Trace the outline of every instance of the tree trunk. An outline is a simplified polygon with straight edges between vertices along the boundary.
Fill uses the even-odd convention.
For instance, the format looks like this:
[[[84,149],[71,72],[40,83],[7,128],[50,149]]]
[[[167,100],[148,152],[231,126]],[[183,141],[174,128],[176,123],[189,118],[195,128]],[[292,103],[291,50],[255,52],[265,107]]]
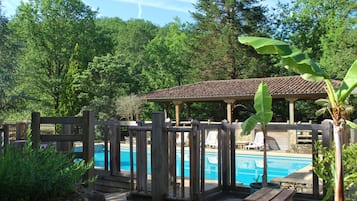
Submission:
[[[342,154],[342,149],[341,138],[343,134],[344,130],[344,126],[345,125],[341,124],[338,126],[334,125],[334,133],[333,133],[335,145],[335,191],[334,200],[337,201],[344,201],[344,178],[343,173]]]
[[[262,187],[266,187],[267,185],[267,157],[266,146],[266,142],[267,132],[265,128],[263,129],[264,137],[264,145],[263,147],[264,151],[263,149],[264,154],[263,159],[263,172],[262,183]]]

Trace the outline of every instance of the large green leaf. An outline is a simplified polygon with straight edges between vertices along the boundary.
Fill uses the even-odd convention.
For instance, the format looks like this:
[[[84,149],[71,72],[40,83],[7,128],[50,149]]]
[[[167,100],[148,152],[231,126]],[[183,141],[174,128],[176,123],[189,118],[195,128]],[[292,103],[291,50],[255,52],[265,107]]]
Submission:
[[[337,90],[337,94],[339,102],[341,103],[345,101],[347,97],[348,97],[357,86],[357,59],[356,59],[346,74],[342,83],[341,87]]]
[[[350,128],[357,129],[357,124],[356,124],[353,122],[346,120],[346,123]]]
[[[272,108],[272,98],[268,90],[268,86],[266,83],[262,82],[259,86],[256,92],[254,99],[254,107],[256,111],[256,115],[258,118],[260,123],[264,125],[267,125],[271,120],[273,115]]]
[[[258,117],[255,114],[251,116],[243,122],[242,127],[242,134],[245,135],[249,135],[250,133],[255,127],[259,121]]]
[[[256,49],[257,52],[261,54],[277,54],[281,56],[281,60],[284,65],[289,69],[301,75],[305,79],[311,81],[321,81],[325,79],[329,79],[329,76],[312,60],[305,54],[299,50],[282,41],[267,38],[257,37],[239,37],[239,42],[244,44],[249,45]]]
[[[242,129],[243,134],[247,135],[248,134],[253,130],[257,123],[261,123],[263,128],[264,127],[271,121],[273,115],[272,108],[272,98],[268,90],[268,86],[266,83],[262,82],[258,87],[258,88],[255,94],[254,101],[254,106],[256,113],[243,122],[242,127],[243,131]]]

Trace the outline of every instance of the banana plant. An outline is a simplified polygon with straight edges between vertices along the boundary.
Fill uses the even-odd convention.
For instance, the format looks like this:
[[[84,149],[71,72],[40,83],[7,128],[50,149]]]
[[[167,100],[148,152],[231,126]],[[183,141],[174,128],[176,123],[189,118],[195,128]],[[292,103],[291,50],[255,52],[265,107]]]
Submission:
[[[334,128],[333,137],[334,135],[335,151],[335,178],[334,201],[344,201],[343,184],[342,147],[341,138],[345,132],[346,125],[357,130],[357,125],[348,120],[348,111],[350,111],[346,104],[348,98],[357,86],[357,59],[351,66],[345,76],[340,87],[336,89],[333,87],[330,76],[326,73],[312,60],[308,56],[298,49],[282,41],[267,38],[257,37],[249,37],[243,36],[238,39],[240,43],[252,46],[259,54],[276,54],[280,56],[282,64],[288,69],[300,74],[305,80],[312,81],[324,81],[329,105],[328,110],[333,120]]]
[[[267,131],[266,127],[271,120],[273,115],[272,108],[272,98],[270,94],[269,93],[267,84],[263,82],[261,82],[255,94],[254,99],[254,108],[256,112],[243,122],[242,127],[242,133],[245,135],[249,134],[255,127],[259,122],[261,127],[263,134],[264,132],[264,143],[263,147],[264,151],[263,160],[263,166],[262,187],[268,186],[267,185],[267,160],[266,145]]]

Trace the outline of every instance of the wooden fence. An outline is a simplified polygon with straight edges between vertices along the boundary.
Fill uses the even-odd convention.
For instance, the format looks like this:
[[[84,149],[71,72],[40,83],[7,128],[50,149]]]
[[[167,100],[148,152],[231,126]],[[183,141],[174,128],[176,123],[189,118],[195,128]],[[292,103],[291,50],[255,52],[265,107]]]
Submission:
[[[102,121],[95,121],[92,112],[84,111],[82,117],[42,117],[36,111],[32,115],[31,130],[33,147],[37,147],[46,142],[64,143],[78,141],[82,142],[83,151],[76,155],[88,161],[94,158],[94,131],[95,125],[103,133],[104,149],[104,166],[101,171],[108,175],[125,177],[129,184],[129,188],[132,196],[151,196],[153,200],[175,199],[180,200],[202,200],[216,193],[228,191],[235,191],[247,195],[249,192],[248,188],[241,186],[236,180],[236,164],[240,162],[236,160],[237,146],[236,141],[237,132],[240,128],[241,124],[236,123],[230,124],[224,121],[218,124],[204,123],[196,121],[188,122],[182,126],[172,126],[176,124],[164,121],[164,114],[160,112],[152,114],[152,123],[137,122],[136,126],[127,126],[129,147],[130,155],[130,171],[122,171],[120,154],[122,149],[120,141],[123,137],[121,122],[116,120]],[[311,132],[311,159],[315,158],[314,144],[320,137],[324,146],[329,146],[332,139],[332,124],[328,120],[320,124],[268,124],[268,131],[277,131],[302,130]],[[217,154],[217,181],[212,185],[209,180],[205,178],[205,162],[207,154],[206,139],[209,131],[215,131],[217,135],[217,144],[214,150]],[[312,194],[299,194],[295,195],[307,199],[313,199],[320,198],[320,184],[317,177],[314,173]],[[43,124],[61,125],[62,130],[60,135],[41,134],[41,128]],[[8,126],[4,125],[0,130],[4,144],[8,144]],[[187,164],[185,158],[189,157],[189,173],[186,174]],[[90,170],[87,176],[91,176],[99,171]],[[74,125],[80,128],[74,134],[74,128],[67,125]],[[5,152],[4,147],[0,151]]]
[[[248,193],[247,188],[243,187],[236,182],[236,131],[240,128],[240,124],[230,124],[223,122],[220,124],[201,124],[194,120],[189,127],[178,127],[169,125],[165,123],[163,113],[154,113],[152,117],[153,123],[150,125],[145,125],[129,127],[130,138],[131,184],[131,194],[138,195],[152,196],[153,200],[175,199],[188,200],[202,200],[215,193],[227,191],[236,191]],[[207,180],[205,179],[206,135],[209,130],[216,130],[218,134],[217,154],[218,154],[217,162],[218,166],[217,182],[214,187],[207,188]],[[322,132],[322,140],[324,145],[328,147],[331,140],[332,126],[329,121],[325,121],[321,124],[286,125],[268,125],[268,130],[280,131],[297,130],[311,131],[312,135],[312,149],[314,149],[314,144],[318,139],[318,134]],[[319,190],[320,186],[317,175],[313,174],[313,187],[312,194],[306,194],[296,195],[309,199],[316,199],[321,197]],[[183,142],[184,133],[189,133],[189,143],[188,148],[182,143],[177,148],[176,143],[176,135],[179,134]],[[186,154],[184,150],[188,151],[189,157],[189,175],[185,175],[185,159]],[[134,146],[136,149],[136,171],[134,168]],[[151,159],[148,159],[148,150],[151,150]],[[180,167],[176,168],[176,161],[180,161]],[[149,173],[148,164],[151,164],[151,174]],[[311,150],[311,153],[316,154],[315,150]],[[136,143],[133,138],[135,132]],[[316,156],[310,156],[314,160]],[[180,173],[176,173],[178,168]]]
[[[95,119],[93,113],[89,111],[83,111],[83,116],[79,117],[41,117],[39,112],[32,112],[31,129],[31,139],[33,148],[39,148],[41,145],[46,147],[46,143],[55,144],[59,143],[72,142],[83,142],[82,151],[80,152],[70,153],[75,154],[77,158],[83,158],[86,162],[93,160],[94,156],[94,127]],[[55,127],[60,125],[62,130],[62,135],[45,134],[41,134],[41,124],[50,124],[55,125]],[[94,176],[94,171],[92,167],[87,173],[87,178],[90,178]],[[73,128],[77,127],[80,131],[76,133],[71,133],[75,130],[69,128]],[[90,183],[89,188],[94,188]]]

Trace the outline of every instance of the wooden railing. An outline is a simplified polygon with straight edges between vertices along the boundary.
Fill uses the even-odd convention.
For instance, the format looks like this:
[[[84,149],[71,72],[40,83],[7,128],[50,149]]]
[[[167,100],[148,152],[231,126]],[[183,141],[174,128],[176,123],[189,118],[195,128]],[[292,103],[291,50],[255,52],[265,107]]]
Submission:
[[[31,139],[33,148],[39,148],[41,144],[44,145],[43,143],[52,143],[77,142],[82,142],[82,152],[76,152],[70,154],[75,154],[79,158],[83,158],[86,162],[93,160],[94,156],[94,125],[95,121],[93,113],[89,111],[83,111],[83,116],[79,117],[41,117],[39,112],[32,112],[31,131]],[[51,124],[56,126],[61,125],[63,130],[61,131],[68,130],[60,135],[41,134],[41,124]],[[88,178],[92,178],[94,175],[94,171],[92,167],[86,175]],[[73,126],[79,127],[80,132],[76,133],[71,133],[74,131]],[[88,184],[90,188],[94,187],[90,184]]]
[[[246,188],[236,182],[236,156],[237,150],[236,138],[238,130],[242,128],[240,123],[229,124],[224,121],[218,124],[203,123],[196,121],[187,122],[182,126],[172,126],[176,124],[164,121],[164,113],[158,112],[152,114],[152,123],[137,122],[137,126],[128,126],[128,136],[130,155],[130,163],[129,177],[131,194],[138,194],[148,196],[152,196],[153,200],[161,200],[168,198],[187,200],[198,200],[203,199],[215,193],[225,191],[233,191],[248,192]],[[94,126],[100,127],[103,134],[104,146],[104,165],[103,170],[112,175],[123,175],[123,171],[120,165],[121,140],[123,137],[120,131],[121,125],[120,121],[115,120],[103,121],[96,121],[90,111],[84,111],[82,117],[41,117],[39,113],[33,113],[31,126],[33,147],[37,147],[44,142],[54,142],[59,143],[81,141],[83,145],[83,152],[77,155],[88,161],[94,157]],[[322,124],[268,124],[268,131],[290,131],[303,130],[311,133],[311,159],[317,158],[314,144],[322,135],[322,142],[324,146],[330,146],[332,129],[332,123],[325,120]],[[214,149],[217,154],[217,180],[213,187],[206,188],[208,181],[205,177],[205,159],[207,155],[206,138],[209,131],[216,131],[218,143]],[[50,135],[41,133],[40,124],[48,124],[61,125],[62,135]],[[320,185],[317,176],[313,174],[313,194],[303,195],[296,194],[307,199],[320,197]],[[4,144],[8,144],[6,135],[8,127],[4,126],[0,131],[3,135]],[[67,125],[75,125],[80,127],[80,132],[72,134],[73,129]],[[185,171],[185,159],[188,155],[189,159],[189,175]],[[184,138],[188,134],[188,141]],[[110,152],[110,160],[107,159]],[[178,168],[176,162],[180,163]],[[133,154],[136,153],[136,160]],[[0,151],[4,152],[4,147]],[[92,170],[89,175],[93,175]]]
[[[161,200],[164,198],[169,198],[189,200],[199,200],[218,192],[236,190],[244,192],[244,187],[236,183],[236,131],[240,128],[241,124],[229,124],[225,122],[213,125],[207,124],[201,124],[194,120],[191,125],[187,125],[184,127],[177,127],[165,124],[162,113],[154,113],[152,118],[153,123],[149,125],[141,125],[129,128],[130,137],[131,185],[131,190],[132,194],[142,194],[152,196],[153,200]],[[217,130],[218,134],[217,159],[218,165],[217,182],[216,187],[212,188],[206,189],[207,180],[205,178],[205,167],[206,149],[205,145],[206,133],[210,130]],[[322,133],[324,146],[329,146],[331,139],[332,128],[330,121],[326,121],[321,124],[310,124],[296,125],[284,124],[280,125],[268,124],[268,130],[280,131],[297,130],[309,130],[312,134],[312,148],[311,153],[316,154],[314,150],[314,144],[318,139],[318,134]],[[298,195],[307,198],[318,198],[321,196],[319,190],[319,182],[317,177],[314,173],[313,178],[313,193],[309,195]],[[182,143],[180,146],[176,146],[176,134],[180,134],[182,142],[184,133],[189,133],[189,146],[187,147]],[[190,174],[185,176],[184,169],[184,158],[188,151]],[[151,172],[150,176],[147,165],[149,161],[147,152],[149,143],[147,142],[151,142]],[[182,166],[178,167],[180,174],[177,174],[176,167],[176,162],[177,158],[176,151],[177,151],[181,165]],[[134,147],[136,150],[136,170],[134,170]],[[311,156],[313,159],[318,156]],[[135,135],[136,143],[134,140]]]

